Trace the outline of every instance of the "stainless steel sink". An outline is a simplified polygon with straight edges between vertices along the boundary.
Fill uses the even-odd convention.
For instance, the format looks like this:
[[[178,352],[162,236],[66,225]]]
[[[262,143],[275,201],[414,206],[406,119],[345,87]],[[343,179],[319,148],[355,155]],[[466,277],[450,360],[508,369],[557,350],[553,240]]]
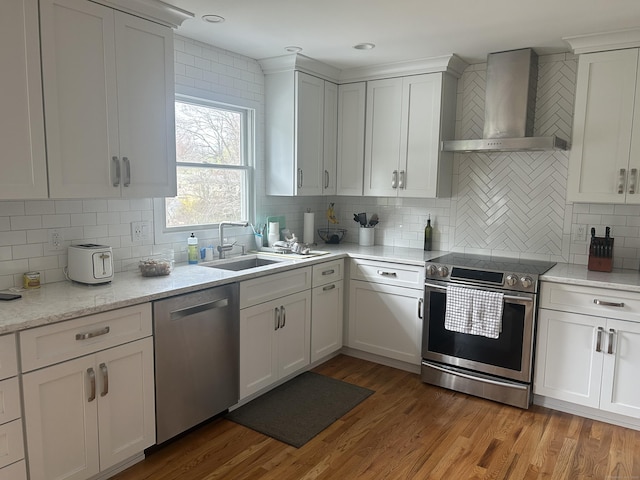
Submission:
[[[199,264],[202,266],[233,271],[240,271],[258,268],[277,264],[286,263],[292,260],[285,258],[271,258],[258,255],[247,255],[239,258],[226,259]]]

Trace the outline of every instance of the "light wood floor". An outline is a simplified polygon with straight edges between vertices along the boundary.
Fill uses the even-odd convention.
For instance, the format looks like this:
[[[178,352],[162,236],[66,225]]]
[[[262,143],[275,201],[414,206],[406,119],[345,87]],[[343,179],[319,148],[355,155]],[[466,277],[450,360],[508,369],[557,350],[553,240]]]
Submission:
[[[623,480],[640,479],[640,432],[610,425],[536,406],[523,410],[423,384],[417,375],[346,356],[341,355],[316,368],[316,372],[373,389],[375,393],[300,449],[292,447],[224,419],[219,419],[156,451],[145,460],[113,478],[120,480],[193,480],[234,479],[298,480],[317,479],[345,480],[352,479],[437,479],[456,480],[479,479],[610,479]]]

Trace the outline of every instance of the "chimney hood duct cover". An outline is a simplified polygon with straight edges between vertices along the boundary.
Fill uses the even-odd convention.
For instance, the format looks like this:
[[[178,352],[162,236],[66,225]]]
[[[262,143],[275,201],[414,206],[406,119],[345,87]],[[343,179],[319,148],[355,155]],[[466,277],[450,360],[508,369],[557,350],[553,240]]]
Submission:
[[[442,151],[463,152],[483,151],[488,152],[562,150],[567,150],[567,141],[555,136],[533,137],[533,125],[535,109],[538,68],[537,55],[531,48],[489,54],[487,62],[485,101],[485,118],[483,139],[443,141]]]

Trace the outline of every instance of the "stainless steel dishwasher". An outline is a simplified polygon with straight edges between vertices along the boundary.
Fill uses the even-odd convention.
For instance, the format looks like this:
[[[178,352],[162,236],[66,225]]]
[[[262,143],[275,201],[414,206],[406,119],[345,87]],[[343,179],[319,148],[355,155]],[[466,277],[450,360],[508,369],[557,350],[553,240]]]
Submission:
[[[161,443],[222,412],[237,402],[239,397],[239,288],[237,283],[195,292],[154,302],[153,307],[155,358],[155,376],[157,444]]]

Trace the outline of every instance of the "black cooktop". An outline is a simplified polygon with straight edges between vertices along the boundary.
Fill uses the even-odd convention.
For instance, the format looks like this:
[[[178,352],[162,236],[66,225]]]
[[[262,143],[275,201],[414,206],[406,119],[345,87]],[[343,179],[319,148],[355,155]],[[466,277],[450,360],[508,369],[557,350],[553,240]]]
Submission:
[[[525,274],[530,274],[541,275],[554,266],[557,262],[513,258],[481,255],[462,253],[450,253],[430,260],[426,263],[438,264],[471,269],[504,272],[515,272]]]

